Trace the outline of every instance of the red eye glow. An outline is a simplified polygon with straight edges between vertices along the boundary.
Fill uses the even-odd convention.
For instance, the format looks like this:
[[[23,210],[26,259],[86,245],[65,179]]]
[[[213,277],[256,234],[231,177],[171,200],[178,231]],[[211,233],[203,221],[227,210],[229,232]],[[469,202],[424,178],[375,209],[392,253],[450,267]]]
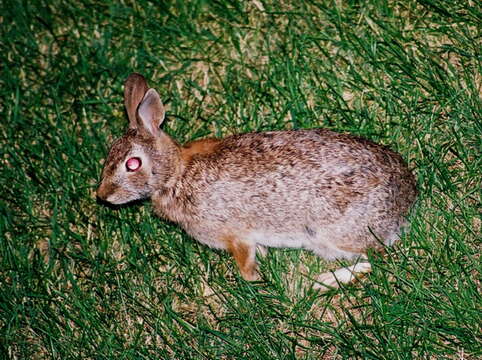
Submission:
[[[131,157],[133,158],[129,158],[126,163],[126,167],[128,171],[136,171],[141,168],[142,163],[140,158],[136,157]]]

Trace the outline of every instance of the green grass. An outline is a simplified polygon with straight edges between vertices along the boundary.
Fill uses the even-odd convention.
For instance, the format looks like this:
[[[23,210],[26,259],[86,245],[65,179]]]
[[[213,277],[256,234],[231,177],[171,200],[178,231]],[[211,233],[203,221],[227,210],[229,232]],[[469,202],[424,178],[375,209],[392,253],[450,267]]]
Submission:
[[[2,165],[0,207],[0,355],[12,359],[344,359],[476,359],[482,357],[480,229],[481,139],[481,34],[482,10],[479,1],[406,0],[340,1],[202,1],[69,1],[7,0],[0,3],[0,157]],[[360,283],[323,295],[310,290],[310,276],[337,267],[300,250],[272,250],[261,262],[262,281],[250,284],[241,279],[230,256],[198,244],[175,225],[153,217],[149,202],[114,211],[95,202],[95,189],[110,142],[124,131],[127,123],[122,104],[122,83],[132,71],[142,72],[161,93],[169,113],[164,129],[181,142],[208,136],[222,136],[245,131],[321,127],[357,134],[389,146],[403,154],[418,177],[420,197],[412,218],[412,231],[383,258],[373,257],[374,273]]]

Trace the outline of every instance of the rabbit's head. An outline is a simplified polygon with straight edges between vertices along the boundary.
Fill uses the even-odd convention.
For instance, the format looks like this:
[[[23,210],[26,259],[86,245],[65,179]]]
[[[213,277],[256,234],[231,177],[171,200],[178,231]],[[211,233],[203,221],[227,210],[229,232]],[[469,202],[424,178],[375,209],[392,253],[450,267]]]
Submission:
[[[97,191],[97,197],[112,204],[123,204],[135,200],[147,198],[157,189],[162,188],[162,184],[168,181],[177,167],[177,158],[179,151],[177,144],[166,134],[159,129],[165,115],[164,107],[157,92],[153,89],[149,89],[146,80],[141,75],[133,73],[129,76],[125,84],[124,99],[129,121],[129,127],[124,136],[114,142],[104,165],[101,178],[101,183]]]

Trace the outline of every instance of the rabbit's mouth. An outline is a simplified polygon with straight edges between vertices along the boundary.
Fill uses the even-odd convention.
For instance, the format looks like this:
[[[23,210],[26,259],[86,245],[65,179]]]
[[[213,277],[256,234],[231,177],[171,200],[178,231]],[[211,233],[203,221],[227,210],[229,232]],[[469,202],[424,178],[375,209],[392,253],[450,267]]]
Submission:
[[[144,200],[150,196],[150,192],[146,189],[138,190],[140,189],[130,189],[120,186],[115,183],[103,181],[97,190],[97,198],[103,202],[109,203],[115,205],[120,205],[132,202],[138,200]]]
[[[127,202],[116,204],[100,198],[101,197],[97,197],[96,199],[98,204],[102,205],[110,209],[115,210],[122,209],[122,208],[142,205],[147,199],[146,198],[142,199],[134,200]]]
[[[150,196],[148,194],[140,193],[131,193],[124,191],[120,191],[115,193],[114,193],[105,198],[98,197],[100,198],[100,199],[113,205],[121,205],[129,203],[136,201],[141,201],[146,199]]]

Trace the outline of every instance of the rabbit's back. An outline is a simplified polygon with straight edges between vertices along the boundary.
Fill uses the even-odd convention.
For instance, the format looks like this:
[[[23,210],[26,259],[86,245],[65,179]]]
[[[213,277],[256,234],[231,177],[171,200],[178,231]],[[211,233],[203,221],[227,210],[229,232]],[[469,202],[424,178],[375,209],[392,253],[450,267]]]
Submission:
[[[173,220],[180,222],[187,231],[197,239],[214,247],[224,247],[215,240],[224,232],[242,235],[252,241],[269,246],[296,247],[306,247],[326,257],[335,257],[359,252],[369,246],[377,247],[376,239],[371,232],[387,243],[394,241],[399,232],[409,208],[415,197],[415,183],[412,175],[399,155],[367,140],[322,129],[239,134],[210,143],[207,151],[201,152],[190,157],[180,179],[170,191],[169,199],[157,207],[163,216],[174,208],[182,207]]]

